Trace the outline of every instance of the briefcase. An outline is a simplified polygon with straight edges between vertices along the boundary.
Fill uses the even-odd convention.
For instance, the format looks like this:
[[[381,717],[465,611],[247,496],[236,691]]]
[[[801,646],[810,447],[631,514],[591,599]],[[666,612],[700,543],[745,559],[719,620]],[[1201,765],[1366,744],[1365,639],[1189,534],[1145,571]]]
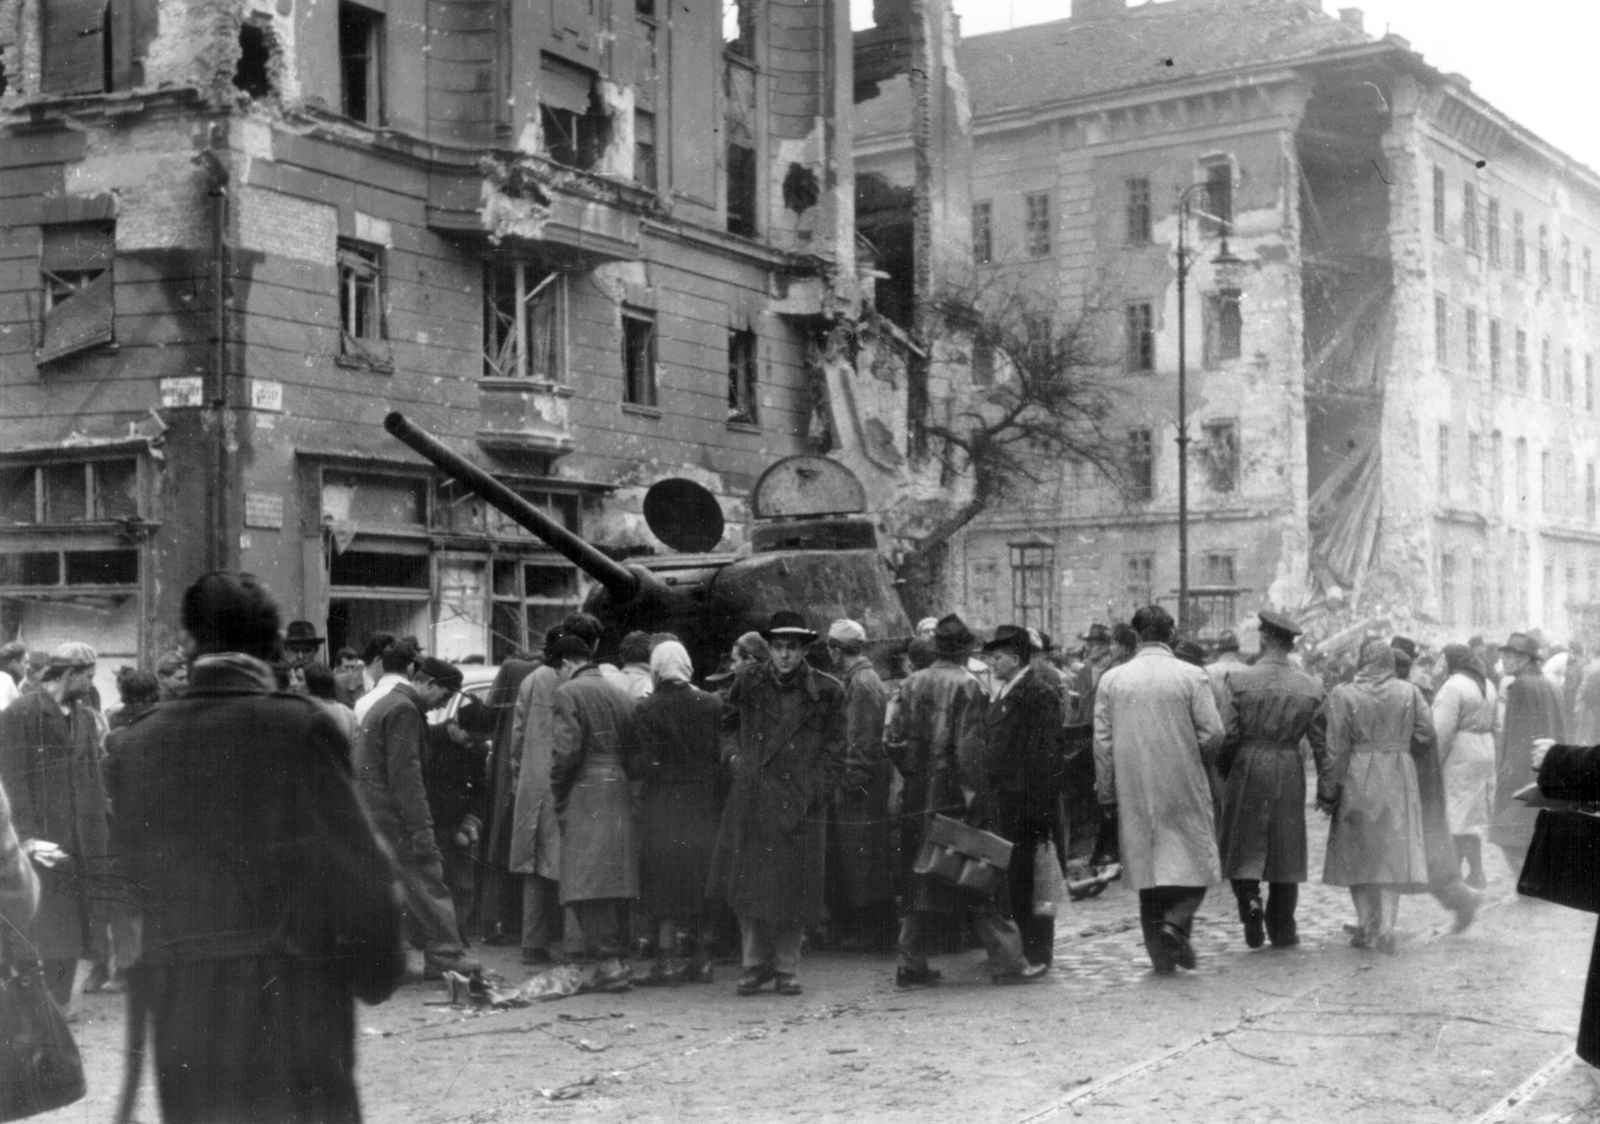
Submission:
[[[945,816],[935,814],[925,835],[913,872],[952,886],[976,898],[992,901],[1000,886],[1000,880],[1010,865],[1013,844],[1001,837]]]
[[[1577,811],[1554,811],[1540,810],[1535,823],[1533,836],[1517,886],[1517,893],[1592,913],[1600,913],[1600,819],[1589,813]]]

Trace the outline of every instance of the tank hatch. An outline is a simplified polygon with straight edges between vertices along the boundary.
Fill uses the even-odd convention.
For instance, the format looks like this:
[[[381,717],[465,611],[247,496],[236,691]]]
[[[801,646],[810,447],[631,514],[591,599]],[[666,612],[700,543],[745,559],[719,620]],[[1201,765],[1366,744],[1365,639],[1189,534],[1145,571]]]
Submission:
[[[865,490],[858,479],[844,465],[825,457],[810,455],[797,455],[782,459],[769,467],[758,480],[751,494],[752,513],[755,517],[769,519],[796,519],[859,514],[866,510]]]

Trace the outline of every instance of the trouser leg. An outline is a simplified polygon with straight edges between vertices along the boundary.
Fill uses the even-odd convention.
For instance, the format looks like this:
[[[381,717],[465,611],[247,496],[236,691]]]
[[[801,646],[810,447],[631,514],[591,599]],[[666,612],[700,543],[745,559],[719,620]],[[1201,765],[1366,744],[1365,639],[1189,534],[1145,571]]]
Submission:
[[[561,953],[563,928],[562,920],[563,912],[559,899],[559,882],[536,875],[523,876],[523,897],[521,947],[527,951],[544,950],[554,957]]]
[[[901,917],[897,946],[900,967],[916,970],[926,969],[928,965],[926,937],[927,915],[921,911],[909,910]]]
[[[772,926],[771,935],[774,969],[781,975],[794,975],[798,973],[804,931],[801,925],[791,926]]]
[[[1165,972],[1174,969],[1173,959],[1164,944],[1161,931],[1165,900],[1161,888],[1146,888],[1138,891],[1141,927],[1146,948],[1153,965],[1158,971]]]
[[[1167,892],[1163,907],[1161,922],[1179,933],[1186,942],[1192,934],[1193,921],[1206,893],[1206,887],[1186,887],[1180,886],[1159,888]]]
[[[1053,961],[1054,917],[1035,915],[1036,895],[1036,858],[1039,845],[1049,842],[1048,826],[1034,821],[1025,821],[1014,831],[1012,860],[1007,872],[1011,914],[1022,940],[1024,955],[1029,962],[1049,964]]]
[[[467,934],[467,926],[475,905],[477,895],[476,880],[476,868],[470,849],[459,846],[450,833],[435,831],[443,862],[444,882],[448,889],[456,922],[458,938],[464,947],[470,944]]]
[[[1265,910],[1265,921],[1267,936],[1273,945],[1282,946],[1297,943],[1297,928],[1295,914],[1297,906],[1299,885],[1293,882],[1271,882],[1269,886],[1269,893]]]
[[[1248,924],[1251,905],[1261,899],[1261,881],[1254,879],[1230,879],[1230,885],[1236,899],[1241,921]]]
[[[973,916],[974,927],[989,956],[992,973],[999,975],[1014,975],[1020,973],[1033,958],[1025,953],[1023,936],[1016,924],[993,911],[977,911]]]
[[[430,956],[451,957],[459,956],[463,951],[450,893],[445,884],[442,862],[434,861],[423,863],[406,862],[398,864],[404,893],[407,937],[412,944]]]
[[[1360,884],[1349,887],[1353,906],[1356,915],[1357,941],[1368,942],[1374,937],[1376,930],[1375,914],[1376,910],[1371,886]]]
[[[575,914],[583,933],[585,955],[595,959],[610,959],[622,955],[626,938],[625,926],[623,921],[628,903],[620,899],[593,899],[567,903]]]
[[[765,921],[740,914],[739,921],[741,936],[741,955],[742,967],[746,969],[766,969],[772,967],[775,956],[775,951],[771,928]]]
[[[1374,888],[1378,931],[1379,936],[1392,936],[1397,916],[1399,901],[1399,893],[1389,886],[1378,886]]]

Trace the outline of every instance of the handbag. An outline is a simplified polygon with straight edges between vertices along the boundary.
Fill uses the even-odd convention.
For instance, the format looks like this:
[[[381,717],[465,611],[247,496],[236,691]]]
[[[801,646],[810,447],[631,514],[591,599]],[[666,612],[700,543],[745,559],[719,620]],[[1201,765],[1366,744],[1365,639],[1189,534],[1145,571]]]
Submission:
[[[1009,867],[1013,844],[999,836],[979,829],[947,816],[934,814],[912,872],[944,883],[979,899],[992,900],[999,889],[1001,877]]]
[[[1532,840],[1517,885],[1517,893],[1592,913],[1600,913],[1600,818],[1586,812],[1544,810],[1536,818]]]
[[[16,1120],[66,1106],[84,1097],[86,1090],[81,1057],[63,1013],[49,994],[41,963],[33,957],[12,957],[8,942],[0,941],[0,1028],[0,1121]]]

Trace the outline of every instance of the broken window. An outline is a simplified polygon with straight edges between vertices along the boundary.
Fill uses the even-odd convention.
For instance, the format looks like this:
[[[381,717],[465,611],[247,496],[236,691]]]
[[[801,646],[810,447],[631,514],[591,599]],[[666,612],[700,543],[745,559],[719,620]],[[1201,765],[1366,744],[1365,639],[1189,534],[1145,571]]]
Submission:
[[[1136,611],[1154,602],[1153,555],[1148,553],[1124,555],[1125,599],[1131,611]]]
[[[1052,231],[1050,197],[1048,193],[1039,193],[1025,195],[1025,246],[1029,257],[1045,257],[1051,253]]]
[[[41,278],[43,289],[43,309],[42,338],[36,358],[41,364],[114,340],[113,268],[115,225],[107,223],[45,225],[42,229]]]
[[[419,528],[427,526],[427,481],[419,477],[327,470],[321,475],[321,514],[336,523],[385,528]]]
[[[752,238],[756,233],[757,177],[755,149],[745,145],[730,142],[726,147],[727,169],[727,230],[731,233]]]
[[[1465,312],[1465,359],[1467,370],[1471,373],[1476,373],[1478,366],[1478,315],[1476,309],[1468,308]]]
[[[1440,554],[1440,611],[1442,624],[1453,627],[1456,623],[1455,603],[1456,599],[1456,560],[1453,553],[1447,551]]]
[[[609,117],[597,111],[596,73],[551,54],[541,53],[539,97],[541,124],[545,154],[553,161],[564,166],[585,169],[592,167],[600,158],[609,137]]]
[[[630,309],[624,311],[622,319],[623,333],[624,402],[631,405],[654,408],[657,404],[655,316],[652,312]]]
[[[974,260],[976,264],[989,264],[993,259],[992,202],[986,200],[972,204],[972,240]]]
[[[252,19],[247,19],[241,25],[239,35],[240,53],[233,79],[234,86],[253,99],[268,97],[273,91],[271,72],[273,52],[270,29],[265,23]]]
[[[1432,204],[1432,214],[1433,232],[1442,237],[1446,232],[1445,172],[1442,168],[1436,165],[1432,169],[1432,183],[1433,187]]]
[[[137,461],[131,457],[105,460],[63,462],[40,465],[0,465],[0,522],[19,525],[100,522],[139,517]]]
[[[748,58],[754,55],[754,0],[722,0],[722,11],[721,32],[724,49],[729,53]]]
[[[1490,266],[1497,268],[1501,266],[1501,249],[1499,201],[1490,197],[1486,204],[1486,222],[1485,229],[1486,255]]]
[[[1463,187],[1462,234],[1464,249],[1475,254],[1479,249],[1479,235],[1476,188],[1472,183],[1465,183]]]
[[[1237,422],[1233,420],[1207,422],[1202,428],[1203,448],[1208,482],[1211,490],[1220,494],[1232,493],[1238,489],[1240,462],[1240,454]]]
[[[109,9],[106,0],[44,0],[40,5],[42,44],[40,91],[47,94],[100,93],[108,87],[106,59],[107,47],[106,23]]]
[[[1151,242],[1152,232],[1150,186],[1148,177],[1131,177],[1125,180],[1126,202],[1126,213],[1125,242],[1129,245],[1143,245]]]
[[[337,250],[341,338],[341,355],[368,361],[388,361],[380,346],[386,335],[383,310],[383,247],[351,239],[339,238]]]
[[[1126,305],[1125,367],[1130,372],[1154,370],[1155,365],[1155,340],[1152,305],[1146,301]]]
[[[339,36],[341,91],[341,109],[344,117],[375,127],[383,122],[383,15],[361,5],[346,1],[339,4]]]
[[[1050,544],[1022,543],[1010,545],[1010,561],[1012,577],[1012,621],[1026,628],[1050,632],[1053,627],[1054,546]]]
[[[1228,288],[1206,295],[1204,305],[1203,342],[1204,362],[1207,367],[1213,367],[1221,362],[1239,358],[1241,353],[1242,319],[1240,290]]]
[[[1450,500],[1452,489],[1450,462],[1450,434],[1449,425],[1441,423],[1438,428],[1437,463],[1437,490],[1440,501],[1444,502]]]
[[[537,650],[543,646],[545,634],[581,605],[582,594],[576,569],[556,559],[533,560],[514,558],[493,561],[493,593],[489,658],[492,663],[501,663],[518,650]]]
[[[1223,160],[1206,165],[1205,211],[1202,217],[1201,229],[1207,234],[1224,237],[1231,235],[1233,220],[1233,166],[1231,161]]]
[[[754,425],[758,423],[757,390],[757,337],[755,331],[747,330],[728,330],[728,407],[727,420],[732,423]]]
[[[1528,388],[1529,363],[1527,347],[1527,335],[1525,330],[1517,329],[1515,336],[1515,359],[1516,391],[1525,393]]]
[[[1502,370],[1502,355],[1501,322],[1495,318],[1490,318],[1488,325],[1489,343],[1489,378],[1492,386],[1497,386],[1500,382]]]
[[[1526,245],[1524,216],[1519,210],[1513,213],[1513,269],[1518,275],[1526,273]]]
[[[560,272],[536,262],[490,262],[484,268],[484,376],[496,378],[524,378],[551,383],[563,382],[562,341],[562,280]]]
[[[635,0],[636,10],[636,14],[641,17],[651,19],[655,19],[655,0]]]
[[[655,191],[658,183],[655,114],[642,110],[634,110],[634,180],[644,187]]]
[[[1126,492],[1129,499],[1136,501],[1150,501],[1154,494],[1154,450],[1151,430],[1146,427],[1128,430],[1127,447],[1127,469],[1128,479]]]

